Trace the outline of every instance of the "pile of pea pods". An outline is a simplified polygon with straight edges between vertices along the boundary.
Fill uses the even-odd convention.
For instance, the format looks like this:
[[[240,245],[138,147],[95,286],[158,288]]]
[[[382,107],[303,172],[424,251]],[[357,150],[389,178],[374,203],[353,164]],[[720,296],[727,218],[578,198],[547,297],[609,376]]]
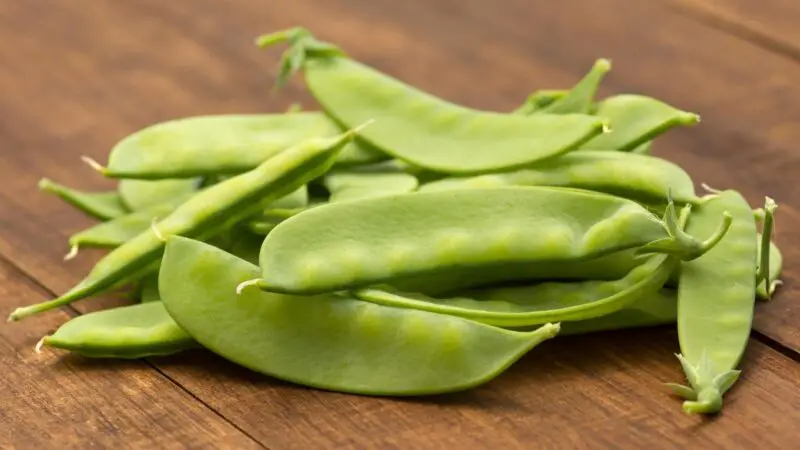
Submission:
[[[259,48],[287,44],[278,67],[277,88],[298,72],[320,108],[259,114],[196,115],[153,124],[118,141],[104,163],[83,157],[101,176],[117,180],[116,190],[83,192],[44,178],[39,187],[96,219],[98,223],[69,237],[66,261],[78,257],[82,248],[108,249],[83,280],[56,299],[15,309],[8,320],[16,321],[88,298],[118,292],[136,299],[130,304],[73,317],[37,345],[98,358],[142,358],[202,348],[253,371],[312,388],[365,395],[390,396],[434,395],[470,389],[495,379],[524,355],[536,359],[535,346],[562,336],[638,327],[677,326],[685,384],[666,383],[688,413],[715,413],[721,411],[724,394],[735,384],[751,330],[755,301],[770,299],[779,284],[782,256],[772,237],[775,202],[767,196],[763,205],[750,205],[737,190],[698,186],[681,166],[651,154],[653,143],[670,130],[698,125],[699,116],[649,96],[624,94],[597,99],[597,90],[612,64],[601,58],[570,88],[537,90],[512,111],[477,110],[446,101],[356,60],[335,44],[319,40],[305,28],[290,28],[259,37]]]

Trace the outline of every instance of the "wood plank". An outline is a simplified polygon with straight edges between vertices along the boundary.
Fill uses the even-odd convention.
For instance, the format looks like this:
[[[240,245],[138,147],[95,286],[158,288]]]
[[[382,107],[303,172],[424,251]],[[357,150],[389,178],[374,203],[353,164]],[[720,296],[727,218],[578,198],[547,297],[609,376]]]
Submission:
[[[0,448],[60,448],[146,448],[219,448],[223,446],[252,449],[262,447],[145,363],[137,361],[93,361],[74,356],[64,357],[46,348],[38,355],[33,348],[41,337],[52,332],[69,317],[65,312],[59,312],[31,323],[23,324],[4,324],[0,329],[0,408]],[[4,313],[11,308],[45,299],[48,294],[30,282],[4,260],[0,260],[0,304]]]
[[[680,401],[667,395],[660,385],[665,381],[680,381],[682,375],[671,353],[677,350],[675,332],[663,329],[603,333],[590,337],[562,337],[539,346],[492,383],[465,393],[419,399],[387,399],[338,394],[312,390],[269,379],[197,353],[158,362],[166,370],[176,369],[178,380],[272,448],[293,449],[318,448],[404,448],[427,449],[450,448],[690,448],[783,448],[795,439],[800,365],[754,341],[744,364],[743,377],[727,395],[724,413],[709,422],[681,413]]]
[[[286,94],[271,98],[267,94],[275,57],[251,48],[252,38],[259,33],[304,22],[323,37],[336,40],[369,63],[440,95],[480,107],[509,109],[534,88],[568,86],[599,56],[613,56],[616,70],[604,93],[637,89],[711,115],[699,132],[678,133],[657,146],[712,183],[742,185],[753,199],[767,188],[780,187],[789,201],[792,187],[763,171],[795,163],[783,141],[762,130],[772,122],[735,107],[744,97],[740,90],[728,98],[722,88],[708,87],[707,78],[731,87],[750,82],[761,95],[753,103],[765,110],[780,99],[749,71],[721,61],[713,50],[736,49],[725,34],[709,31],[667,11],[661,19],[664,30],[653,34],[638,22],[643,14],[661,10],[635,4],[583,1],[577,14],[557,6],[506,1],[505,8],[486,9],[483,2],[439,1],[419,15],[420,3],[378,2],[295,2],[281,7],[280,15],[258,3],[197,0],[191,9],[173,2],[146,1],[122,4],[108,0],[87,2],[13,3],[0,8],[0,43],[0,59],[27,56],[38,64],[0,67],[0,84],[8,94],[0,102],[2,144],[17,151],[0,153],[0,175],[10,185],[0,197],[0,251],[55,292],[63,292],[85,274],[98,255],[88,253],[65,265],[61,260],[67,235],[92,222],[35,190],[35,181],[43,175],[85,188],[111,186],[77,161],[83,152],[101,159],[118,138],[154,121],[197,113],[281,110],[294,94],[308,101],[295,84]],[[558,339],[536,350],[495,383],[465,394],[423,401],[375,399],[312,391],[257,376],[201,352],[156,360],[163,372],[270,448],[347,447],[524,447],[533,443],[544,448],[637,446],[656,442],[675,447],[694,443],[736,447],[748,443],[778,446],[793,437],[789,424],[796,420],[797,364],[756,342],[747,354],[745,377],[730,394],[724,415],[708,424],[681,415],[679,404],[658,391],[660,381],[680,381],[674,334],[661,330]],[[662,44],[670,27],[690,36],[670,45],[672,57],[693,38],[707,38],[711,49],[680,51],[703,72],[698,74],[679,64],[683,86],[664,70],[667,63],[650,54]],[[528,31],[530,17],[575,17],[584,35],[576,37],[572,26],[536,20],[543,30]],[[774,303],[759,310],[759,319],[779,307],[788,311],[787,328],[796,326],[786,289]],[[791,237],[791,208],[781,209],[784,239]],[[753,130],[736,129],[732,124],[745,119],[759,120]],[[761,52],[743,49],[744,57],[763,64]],[[757,153],[761,147],[780,157],[780,163]],[[97,305],[95,299],[75,304],[84,311]],[[742,142],[748,145],[727,155],[727,145]],[[784,68],[769,57],[767,67]],[[17,324],[29,327],[46,317]],[[754,173],[741,165],[757,163]],[[787,265],[799,255],[787,254]],[[38,27],[24,26],[35,18]]]
[[[761,46],[768,51],[779,53],[796,60],[800,60],[800,31],[797,27],[797,23],[800,18],[800,4],[791,0],[770,0],[758,2],[743,0],[665,0],[673,7],[689,16]]]

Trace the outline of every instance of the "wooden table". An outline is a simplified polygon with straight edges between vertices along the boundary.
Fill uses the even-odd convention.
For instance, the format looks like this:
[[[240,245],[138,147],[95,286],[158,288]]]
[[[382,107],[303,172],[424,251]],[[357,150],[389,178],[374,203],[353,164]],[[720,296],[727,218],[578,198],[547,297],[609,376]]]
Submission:
[[[435,399],[392,400],[343,395],[298,387],[248,372],[204,351],[137,361],[90,360],[48,350],[36,355],[33,344],[73,315],[120,302],[111,298],[80,301],[68,308],[0,327],[0,448],[495,448],[792,448],[797,443],[800,414],[800,303],[796,303],[800,258],[800,192],[795,181],[800,173],[800,4],[793,0],[675,0],[645,1],[615,0],[530,1],[524,0],[364,0],[224,1],[8,0],[0,3],[0,299],[3,316],[17,306],[51,298],[79,281],[101,254],[87,251],[74,261],[62,262],[68,235],[94,222],[35,187],[42,176],[86,190],[113,187],[79,160],[83,154],[102,160],[115,141],[151,123],[196,114],[279,111],[294,101],[312,104],[297,79],[279,95],[270,95],[278,52],[259,52],[251,42],[258,34],[300,24],[341,45],[357,58],[440,96],[470,106],[502,110],[514,108],[535,88],[569,88],[599,56],[612,58],[614,66],[599,95],[629,92],[651,95],[703,116],[701,126],[673,131],[655,143],[655,153],[682,164],[698,182],[740,189],[755,206],[768,194],[780,203],[777,235],[786,260],[785,284],[771,303],[760,303],[740,382],[727,396],[725,412],[712,420],[686,416],[660,386],[663,381],[682,381],[674,326],[558,339],[540,346],[495,381],[469,392]]]

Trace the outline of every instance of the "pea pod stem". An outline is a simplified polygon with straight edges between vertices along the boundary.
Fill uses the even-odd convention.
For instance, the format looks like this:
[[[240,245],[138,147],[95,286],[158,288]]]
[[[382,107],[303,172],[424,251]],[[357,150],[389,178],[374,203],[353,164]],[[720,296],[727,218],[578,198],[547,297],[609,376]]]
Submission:
[[[778,206],[772,198],[766,196],[765,201],[761,244],[760,261],[755,281],[757,285],[761,282],[767,283],[766,290],[766,300],[771,300],[773,294],[777,286],[778,281],[770,282],[769,278],[770,272],[770,244],[774,227],[774,214]]]

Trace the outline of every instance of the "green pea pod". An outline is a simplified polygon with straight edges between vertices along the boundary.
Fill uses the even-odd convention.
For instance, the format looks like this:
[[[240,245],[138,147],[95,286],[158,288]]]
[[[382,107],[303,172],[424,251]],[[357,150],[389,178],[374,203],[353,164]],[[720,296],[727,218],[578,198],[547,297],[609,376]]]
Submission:
[[[757,297],[764,300],[769,300],[772,294],[780,283],[779,277],[782,270],[783,262],[783,256],[778,246],[773,242],[769,242],[769,257],[768,275],[766,280],[759,280],[757,288]],[[758,260],[762,261],[762,245],[758,245]],[[763,236],[759,234],[759,243],[764,241]]]
[[[324,176],[323,181],[324,186],[330,193],[329,201],[334,202],[385,195],[410,193],[418,187],[419,183],[416,177],[403,171],[395,164],[389,162],[357,167],[347,170],[339,169],[333,170]]]
[[[524,104],[512,111],[513,114],[529,115],[539,111],[544,108],[567,95],[570,90],[562,90],[549,89],[545,90],[539,90],[530,94]]]
[[[680,261],[673,256],[659,255],[652,257],[645,263],[635,268],[624,278],[608,282],[590,281],[579,283],[559,283],[549,282],[531,286],[503,288],[487,288],[463,292],[458,296],[447,298],[434,298],[419,294],[395,292],[374,288],[356,290],[351,293],[359,299],[391,307],[409,308],[456,316],[491,325],[506,327],[522,327],[552,322],[571,321],[595,318],[616,312],[639,298],[652,295],[662,287],[670,274]]]
[[[630,150],[630,152],[634,154],[645,155],[651,155],[652,153],[652,145],[653,141],[647,141]]]
[[[158,272],[142,277],[139,295],[139,299],[140,303],[147,303],[161,300],[158,288]]]
[[[44,337],[39,345],[67,350],[93,358],[110,358],[131,359],[173,354],[185,350],[199,347],[195,340],[173,321],[162,302],[149,302],[93,312],[73,318],[64,324],[52,335]]]
[[[620,330],[624,329],[650,327],[675,323],[677,319],[677,295],[674,290],[664,288],[652,294],[643,296],[620,310],[603,316],[577,321],[570,321],[561,323],[562,331],[558,334],[564,336],[585,334],[603,331]]]
[[[421,311],[385,307],[334,294],[312,297],[289,296],[253,290],[237,295],[234,290],[237,284],[259,273],[258,267],[219,249],[194,240],[174,236],[169,238],[161,268],[159,282],[164,304],[176,322],[206,348],[226,359],[260,373],[301,385],[328,390],[369,395],[398,396],[427,395],[466,390],[492,380],[539,343],[555,337],[559,329],[558,324],[548,324],[528,333],[506,330],[455,317]]]
[[[417,89],[348,57],[334,45],[316,40],[306,29],[295,28],[260,37],[259,44],[263,48],[285,40],[289,43],[278,78],[280,83],[302,68],[306,86],[325,111],[343,126],[352,126],[374,118],[377,122],[360,134],[359,138],[391,156],[434,171],[467,174],[509,169],[574,150],[605,130],[608,125],[606,120],[585,114],[538,114],[527,117],[519,115],[476,110],[453,104]]]
[[[312,294],[384,284],[409,277],[483,268],[500,269],[512,266],[585,260],[632,248],[638,251],[673,254],[683,259],[693,259],[707,251],[726,232],[725,223],[704,243],[670,225],[678,219],[672,214],[662,221],[637,203],[619,197],[574,189],[543,187],[507,187],[428,192],[388,197],[378,197],[326,204],[306,211],[280,223],[265,237],[261,250],[262,277],[248,282],[264,290],[295,294]]]
[[[119,180],[118,187],[118,191],[122,200],[130,211],[141,211],[160,204],[170,203],[174,203],[176,199],[180,199],[188,197],[199,189],[202,181],[198,178],[180,178],[178,179],[150,180],[124,179]]]
[[[107,168],[88,158],[83,159],[106,177],[158,180],[168,178],[188,178],[210,175],[234,175],[254,169],[265,161],[307,139],[314,137],[335,137],[343,131],[322,112],[295,112],[286,114],[246,114],[195,116],[171,120],[151,125],[125,137],[111,149]],[[343,163],[358,163],[378,161],[389,157],[374,150],[349,149],[360,144],[352,142],[340,154]]]
[[[591,112],[593,101],[600,84],[605,76],[611,70],[611,62],[606,59],[597,59],[589,72],[564,96],[547,105],[536,111],[536,113],[562,114],[577,113],[582,113],[587,114]]]
[[[699,115],[681,110],[665,103],[649,97],[630,94],[624,94],[607,98],[600,102],[596,111],[597,115],[610,121],[612,125],[611,132],[598,136],[582,145],[581,149],[591,150],[618,151],[630,151],[668,131],[678,126],[692,126],[699,122]]]
[[[756,243],[757,231],[755,219],[747,201],[735,190],[721,192],[698,208],[689,220],[687,230],[700,233],[713,229],[715,216],[724,210],[729,212],[734,219],[729,231],[719,244],[702,256],[681,266],[678,285],[678,333],[681,351],[679,358],[691,387],[670,384],[674,392],[685,398],[683,409],[688,413],[713,413],[721,411],[724,393],[734,384],[740,373],[736,368],[749,340],[754,310],[758,249]],[[772,216],[772,208],[768,207],[766,213]]]
[[[552,160],[539,163],[518,170],[494,174],[488,174],[471,177],[458,177],[446,178],[423,185],[418,191],[422,192],[436,190],[459,189],[477,187],[510,186],[560,186],[591,190],[611,194],[646,203],[666,203],[670,196],[674,202],[697,204],[701,201],[696,194],[693,181],[681,167],[664,159],[624,152],[586,151],[574,152]]]
[[[101,220],[107,220],[127,214],[128,211],[118,193],[114,191],[96,192],[83,192],[63,185],[55,182],[47,178],[43,178],[39,182],[38,186],[42,191],[53,194],[57,196],[67,203],[83,212],[93,218]]]
[[[70,252],[65,256],[65,260],[73,259],[77,255],[80,248],[92,247],[99,248],[115,248],[149,230],[154,220],[167,216],[176,208],[177,204],[166,203],[153,206],[115,218],[109,221],[100,223],[73,235],[69,238]]]
[[[182,235],[204,240],[230,229],[244,219],[251,217],[276,200],[296,190],[309,181],[322,175],[329,170],[342,148],[354,138],[357,128],[333,138],[311,138],[269,159],[252,171],[230,178],[209,187],[189,199],[164,218],[153,224],[151,231],[145,231],[112,251],[99,261],[83,280],[63,295],[53,300],[17,309],[10,314],[9,321],[15,321],[42,312],[47,311],[102,292],[107,289],[140,276],[140,272],[160,260],[167,235]]]

